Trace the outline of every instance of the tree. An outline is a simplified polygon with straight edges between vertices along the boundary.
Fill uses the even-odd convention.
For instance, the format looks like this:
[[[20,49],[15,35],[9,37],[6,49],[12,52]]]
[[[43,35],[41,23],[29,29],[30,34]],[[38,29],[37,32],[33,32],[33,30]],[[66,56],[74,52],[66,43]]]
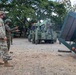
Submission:
[[[1,0],[1,2],[0,2],[2,6],[3,7],[0,7],[2,10],[10,12],[6,15],[10,16],[8,17],[11,18],[14,24],[15,25],[19,25],[19,27],[25,27],[25,29],[27,24],[25,23],[29,23],[27,19],[28,18],[30,18],[34,20],[39,20],[49,18],[51,19],[54,25],[54,27],[55,25],[57,29],[57,25],[60,25],[61,26],[63,21],[64,15],[65,17],[66,11],[65,4],[61,4],[57,2],[50,1],[46,0],[10,0],[10,3],[8,0],[4,1],[6,0]],[[52,15],[52,13],[58,14],[56,16]]]

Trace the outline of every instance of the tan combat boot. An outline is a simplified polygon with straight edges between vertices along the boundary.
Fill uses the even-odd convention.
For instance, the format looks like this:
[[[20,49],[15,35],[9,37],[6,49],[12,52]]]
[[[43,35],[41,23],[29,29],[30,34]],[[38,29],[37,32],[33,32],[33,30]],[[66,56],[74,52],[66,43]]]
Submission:
[[[12,65],[7,61],[4,62],[4,67],[13,67],[13,65]]]
[[[4,65],[4,63],[0,62],[0,65]]]

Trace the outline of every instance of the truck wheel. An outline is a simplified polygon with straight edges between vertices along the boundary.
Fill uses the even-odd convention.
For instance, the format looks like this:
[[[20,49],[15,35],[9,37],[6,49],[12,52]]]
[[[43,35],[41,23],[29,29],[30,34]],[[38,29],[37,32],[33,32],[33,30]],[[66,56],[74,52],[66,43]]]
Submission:
[[[32,43],[34,44],[35,43],[35,39],[32,39]]]
[[[40,40],[35,40],[35,44],[39,44],[40,42]]]

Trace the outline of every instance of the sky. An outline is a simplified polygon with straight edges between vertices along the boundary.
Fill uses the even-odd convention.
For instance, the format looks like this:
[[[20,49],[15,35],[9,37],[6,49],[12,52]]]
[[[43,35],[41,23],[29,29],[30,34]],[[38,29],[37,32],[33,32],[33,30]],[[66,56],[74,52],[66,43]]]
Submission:
[[[74,4],[76,4],[76,0],[70,0],[71,1],[71,5],[73,6]],[[56,0],[52,0],[52,1],[56,1]],[[51,0],[48,0],[48,1],[51,1]],[[57,0],[57,1],[59,1]]]
[[[75,4],[76,4],[76,0],[70,0],[72,5]]]

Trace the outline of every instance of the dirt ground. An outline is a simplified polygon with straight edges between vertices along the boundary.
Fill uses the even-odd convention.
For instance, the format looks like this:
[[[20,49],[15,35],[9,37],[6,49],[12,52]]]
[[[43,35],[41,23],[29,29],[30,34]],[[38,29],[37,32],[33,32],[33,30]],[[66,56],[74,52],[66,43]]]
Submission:
[[[13,67],[5,67],[2,65],[0,65],[0,75],[76,75],[76,54],[72,52],[73,53],[62,53],[58,52],[59,48],[61,50],[68,50],[65,46],[61,44],[62,45],[58,44],[58,42],[54,44],[38,44],[36,45],[29,42],[28,41],[27,39],[14,39],[13,41],[13,45],[11,45],[11,47],[10,51],[13,51],[13,54],[9,54],[12,56],[12,60],[8,62],[11,62],[9,63],[13,65]],[[0,61],[2,61],[1,58]]]

